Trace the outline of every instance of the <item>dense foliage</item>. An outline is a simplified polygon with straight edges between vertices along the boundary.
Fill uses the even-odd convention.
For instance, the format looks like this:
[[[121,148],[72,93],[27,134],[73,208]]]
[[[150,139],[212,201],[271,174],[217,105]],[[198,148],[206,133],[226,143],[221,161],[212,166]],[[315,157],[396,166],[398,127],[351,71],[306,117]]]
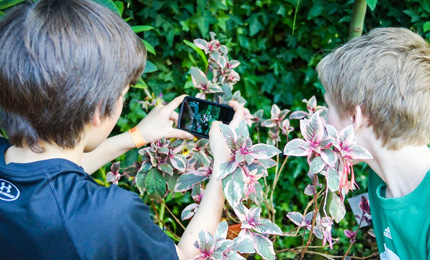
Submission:
[[[197,91],[192,84],[190,67],[205,67],[205,61],[188,43],[197,38],[210,39],[209,31],[215,32],[218,39],[229,48],[229,55],[242,64],[236,69],[242,79],[235,86],[247,100],[247,108],[253,113],[262,108],[266,118],[270,117],[272,104],[277,104],[280,109],[305,110],[306,106],[302,99],[316,96],[318,101],[322,100],[323,89],[316,76],[315,66],[324,54],[347,41],[353,1],[327,0],[302,1],[298,0],[222,0],[173,1],[169,0],[115,0],[113,8],[125,19],[146,42],[149,63],[142,82],[128,94],[128,102],[114,132],[127,131],[147,114],[144,108],[161,102],[160,95],[167,100],[184,93],[195,95]],[[276,210],[275,222],[285,233],[296,227],[286,216],[287,212],[294,211],[303,212],[309,199],[303,192],[308,184],[308,164],[304,158],[290,158],[277,182],[277,188],[273,197]],[[368,7],[363,31],[382,26],[398,26],[412,29],[429,39],[430,35],[429,8],[425,1],[408,0],[404,1],[379,1],[373,11]],[[181,235],[182,229],[174,219],[193,201],[190,194],[183,195],[178,192],[174,197],[170,195],[160,204],[156,205],[148,196],[144,196],[145,202],[152,207],[155,221],[174,239]],[[334,255],[344,255],[350,243],[350,236],[344,236],[343,229],[355,230],[356,221],[349,212],[346,219],[339,223],[340,228],[333,230],[334,245],[332,251],[326,247],[321,251]],[[278,237],[274,245],[279,259],[295,258],[298,252],[293,249],[302,245],[302,239],[285,236]],[[365,232],[360,232],[351,251],[354,255],[369,256],[376,250],[374,240]],[[138,151],[132,151],[121,157],[121,173],[133,176],[135,163],[141,161]],[[361,188],[360,193],[366,189],[366,168],[359,165],[356,169],[356,180]],[[119,186],[138,192],[132,177],[119,179]],[[103,168],[95,176],[102,185],[110,185],[106,180],[107,168]],[[0,18],[4,10],[21,1],[0,0]],[[253,138],[266,142],[265,135],[259,135],[254,127],[250,132]],[[292,120],[291,124],[297,130],[289,135],[291,139],[297,136],[299,128],[298,120]],[[117,163],[113,172],[119,172]],[[273,176],[267,179],[271,184]]]

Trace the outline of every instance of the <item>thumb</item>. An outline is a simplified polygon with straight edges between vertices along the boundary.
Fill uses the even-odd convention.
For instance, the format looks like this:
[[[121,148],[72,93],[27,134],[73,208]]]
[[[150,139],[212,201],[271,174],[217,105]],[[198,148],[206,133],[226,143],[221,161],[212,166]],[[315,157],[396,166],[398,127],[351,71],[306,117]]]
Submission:
[[[194,140],[195,138],[195,136],[185,131],[178,129],[173,128],[168,132],[168,136],[165,137],[170,138],[176,138],[183,139]]]

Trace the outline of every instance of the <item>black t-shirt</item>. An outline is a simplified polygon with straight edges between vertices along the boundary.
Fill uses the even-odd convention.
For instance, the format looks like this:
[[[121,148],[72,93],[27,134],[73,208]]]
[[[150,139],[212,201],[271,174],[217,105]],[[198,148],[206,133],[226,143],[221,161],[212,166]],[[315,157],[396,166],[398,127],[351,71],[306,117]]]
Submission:
[[[178,259],[173,241],[162,232],[150,219],[148,208],[137,194],[122,189],[114,185],[108,188],[100,186],[79,166],[67,160],[61,159],[52,159],[23,164],[13,163],[5,165],[4,152],[10,146],[6,139],[0,137],[0,259],[59,259],[63,260],[70,259],[116,259],[173,260]]]

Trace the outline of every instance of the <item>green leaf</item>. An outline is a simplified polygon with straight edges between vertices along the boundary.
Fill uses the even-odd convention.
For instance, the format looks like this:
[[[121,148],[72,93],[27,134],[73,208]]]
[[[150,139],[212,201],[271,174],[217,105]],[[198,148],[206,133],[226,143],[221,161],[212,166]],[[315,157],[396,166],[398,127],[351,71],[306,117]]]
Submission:
[[[156,66],[151,62],[148,60],[147,59],[145,68],[144,73],[150,73],[154,72],[158,70]]]
[[[171,192],[175,192],[175,188],[179,177],[179,174],[177,173],[173,173],[172,175],[166,174],[163,176],[168,186],[168,190]],[[172,197],[174,194],[175,193],[172,193]]]
[[[145,185],[144,183],[146,175],[146,171],[145,173],[141,172],[139,172],[136,177],[136,185],[141,193],[143,193],[145,190]]]
[[[120,15],[121,16],[122,16],[124,9],[124,2],[120,1],[116,1],[114,2],[119,11]]]
[[[423,26],[423,31],[424,33],[430,31],[430,22],[428,21],[424,23]]]
[[[26,0],[1,0],[0,3],[0,10],[4,10],[10,7],[17,5],[17,4],[22,2]]]
[[[207,58],[204,52],[193,43],[186,40],[183,40],[183,41],[186,45],[190,47],[197,52],[202,59],[205,64],[205,68],[207,68],[208,64]]]
[[[112,11],[116,13],[120,16],[121,16],[121,13],[116,4],[111,0],[92,0],[94,1],[102,5],[103,5],[108,8]]]
[[[430,1],[428,0],[420,0],[418,1],[423,9],[430,13]]]
[[[158,167],[161,172],[162,173],[166,173],[170,175],[173,175],[173,169],[170,165],[166,163],[161,163],[163,164],[159,164]]]
[[[366,0],[367,4],[372,11],[375,9],[377,2],[377,0]]]
[[[147,175],[144,182],[145,182],[145,187],[150,195],[154,195],[159,198],[162,198],[166,192],[166,183],[163,177],[160,173],[156,168],[152,168],[147,174]]]
[[[155,55],[156,55],[156,52],[154,48],[151,44],[146,41],[142,39],[142,41],[147,51]]]
[[[154,29],[154,27],[146,25],[137,25],[135,26],[131,26],[131,28],[133,31],[133,32],[137,34],[138,33],[144,32]]]

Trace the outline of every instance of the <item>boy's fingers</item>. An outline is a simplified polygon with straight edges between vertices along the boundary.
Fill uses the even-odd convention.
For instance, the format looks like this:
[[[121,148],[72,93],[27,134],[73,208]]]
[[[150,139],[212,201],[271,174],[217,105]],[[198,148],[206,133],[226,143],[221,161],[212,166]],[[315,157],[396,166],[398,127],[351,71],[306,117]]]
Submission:
[[[167,107],[165,108],[172,111],[176,109],[182,102],[183,100],[187,95],[183,95],[179,96],[174,99],[168,104],[164,107]]]
[[[218,121],[215,121],[211,123],[211,128],[209,134],[211,136],[216,133],[219,133],[220,131],[220,127],[218,126],[222,123]]]
[[[244,119],[244,115],[245,111],[243,105],[235,101],[229,101],[228,103],[235,111],[235,113],[231,122],[230,121],[230,126],[235,127],[237,127],[242,120]]]
[[[179,114],[177,112],[173,111],[169,119],[173,121],[177,124],[178,122]]]
[[[178,129],[172,128],[169,132],[169,136],[166,137],[171,138],[176,138],[183,139],[194,140],[195,138],[195,136],[185,131]]]

